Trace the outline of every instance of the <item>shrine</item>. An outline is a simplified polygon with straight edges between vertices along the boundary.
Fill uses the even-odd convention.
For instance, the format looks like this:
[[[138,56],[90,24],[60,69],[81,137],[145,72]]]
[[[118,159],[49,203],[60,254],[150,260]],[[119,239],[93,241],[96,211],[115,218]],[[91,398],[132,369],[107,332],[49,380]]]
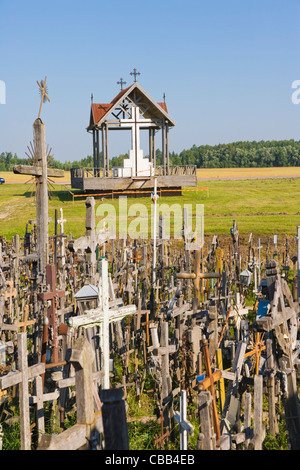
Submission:
[[[124,89],[122,86],[125,82],[121,79],[121,90],[113,100],[107,104],[94,103],[92,98],[89,124],[86,130],[93,135],[93,169],[77,168],[71,169],[71,187],[88,192],[123,194],[128,192],[137,194],[141,192],[150,194],[154,187],[154,179],[157,178],[157,186],[159,191],[171,191],[168,195],[181,194],[182,187],[197,186],[196,166],[192,165],[177,166],[171,166],[169,156],[169,132],[176,124],[169,114],[165,100],[161,102],[155,102],[137,82],[135,77],[140,73],[134,72],[134,84]],[[123,166],[110,168],[109,153],[109,133],[116,131],[126,130],[131,132],[131,147],[128,152],[128,158],[123,159]],[[141,146],[141,131],[148,132],[149,139],[148,154],[144,156],[144,150]],[[161,135],[162,148],[161,153],[161,161],[158,166],[156,151],[156,135],[159,131]]]

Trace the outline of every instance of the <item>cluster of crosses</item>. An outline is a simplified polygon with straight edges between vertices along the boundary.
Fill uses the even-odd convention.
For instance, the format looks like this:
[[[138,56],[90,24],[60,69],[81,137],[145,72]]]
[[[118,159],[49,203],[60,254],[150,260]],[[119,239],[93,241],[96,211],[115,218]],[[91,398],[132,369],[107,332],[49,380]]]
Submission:
[[[157,434],[153,436],[153,446],[164,450],[180,436],[178,446],[182,451],[191,448],[191,437],[197,432],[195,449],[262,449],[267,429],[274,438],[278,432],[278,403],[284,406],[289,445],[291,449],[300,449],[300,409],[297,391],[299,289],[298,256],[290,258],[288,240],[284,245],[282,263],[276,240],[274,253],[259,240],[256,248],[251,235],[247,244],[242,246],[236,220],[230,230],[231,240],[222,245],[217,236],[207,243],[207,251],[188,225],[188,217],[184,214],[181,243],[175,243],[166,235],[164,215],[157,217],[154,240],[115,238],[105,229],[96,232],[94,197],[86,197],[86,236],[76,239],[64,233],[67,220],[55,213],[55,235],[49,236],[47,177],[63,177],[63,171],[48,168],[46,158],[45,128],[40,116],[34,123],[35,166],[15,166],[15,173],[33,175],[37,180],[36,218],[31,233],[27,225],[23,243],[17,234],[10,243],[2,237],[0,247],[0,330],[1,334],[0,415],[5,426],[11,419],[9,404],[13,400],[19,401],[21,449],[69,449],[126,450],[130,448],[128,433],[128,395],[134,396],[136,406],[142,406],[144,396],[150,396],[155,404]],[[48,412],[59,426],[45,433],[45,417]],[[263,419],[263,398],[268,398],[268,420]],[[66,420],[75,413],[77,422],[70,427],[66,427]],[[255,300],[246,306],[249,291]],[[158,202],[155,192],[152,203]]]

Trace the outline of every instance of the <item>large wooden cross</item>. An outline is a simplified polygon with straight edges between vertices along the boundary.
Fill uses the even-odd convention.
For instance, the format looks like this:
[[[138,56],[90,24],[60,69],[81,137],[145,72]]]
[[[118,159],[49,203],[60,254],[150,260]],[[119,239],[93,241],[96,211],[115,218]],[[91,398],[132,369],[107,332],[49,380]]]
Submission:
[[[44,274],[48,259],[48,192],[47,177],[58,178],[64,177],[64,170],[47,168],[47,159],[45,135],[45,127],[41,119],[39,118],[35,120],[33,127],[33,131],[35,155],[35,166],[23,165],[17,165],[13,167],[13,172],[16,174],[22,174],[36,177],[37,183],[36,197],[37,231],[37,248],[39,263],[39,272]]]

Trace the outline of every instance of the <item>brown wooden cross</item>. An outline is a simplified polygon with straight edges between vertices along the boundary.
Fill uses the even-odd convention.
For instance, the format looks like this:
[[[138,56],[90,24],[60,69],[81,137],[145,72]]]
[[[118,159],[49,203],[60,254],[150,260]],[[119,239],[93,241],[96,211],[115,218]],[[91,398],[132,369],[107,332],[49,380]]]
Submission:
[[[164,449],[165,443],[165,439],[167,442],[169,439],[170,433],[168,427],[166,427],[166,430],[164,434],[164,422],[163,411],[161,411],[160,424],[161,422],[161,432],[160,436],[156,435],[155,436],[155,445],[157,449],[165,450]]]
[[[64,290],[60,290],[60,291],[56,289],[56,274],[55,265],[49,263],[46,267],[46,284],[50,286],[50,291],[38,294],[38,296],[41,300],[46,301],[50,300],[51,304],[48,308],[47,315],[49,322],[49,327],[52,328],[53,337],[52,342],[53,348],[52,355],[51,359],[53,363],[58,363],[58,326],[56,325],[57,319],[56,311],[57,303],[58,298],[66,297],[66,293]]]
[[[181,272],[176,274],[176,278],[179,279],[193,279],[194,281],[194,286],[195,296],[198,300],[198,305],[200,305],[200,280],[203,279],[210,279],[215,278],[219,279],[222,275],[219,273],[210,273],[206,272],[202,273],[200,271],[200,267],[201,251],[199,250],[195,250],[195,272],[193,273],[189,273]]]
[[[27,305],[24,306],[23,320],[24,321],[20,322],[14,324],[20,328],[22,332],[26,332],[26,327],[32,325],[36,323],[36,319],[30,320],[28,320],[29,306]]]
[[[199,390],[203,391],[204,390],[209,389],[212,396],[212,402],[213,420],[214,428],[216,435],[216,442],[220,439],[221,434],[220,433],[220,429],[217,409],[216,400],[216,396],[215,392],[214,383],[215,382],[221,379],[222,375],[221,370],[217,370],[214,372],[212,372],[209,354],[208,342],[205,337],[202,341],[203,355],[204,356],[205,368],[207,376],[198,386]]]

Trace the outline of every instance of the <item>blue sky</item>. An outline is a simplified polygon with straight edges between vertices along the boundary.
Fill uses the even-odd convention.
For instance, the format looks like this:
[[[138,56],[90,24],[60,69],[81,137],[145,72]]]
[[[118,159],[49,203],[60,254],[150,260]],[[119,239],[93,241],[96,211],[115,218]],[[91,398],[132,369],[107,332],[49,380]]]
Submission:
[[[90,94],[94,94],[94,102],[110,102],[119,91],[118,81],[122,76],[129,86],[133,82],[130,73],[135,67],[141,74],[137,80],[154,100],[161,101],[165,91],[169,113],[178,125],[170,133],[170,149],[179,152],[194,145],[226,143],[239,140],[300,139],[300,106],[292,103],[292,82],[300,79],[300,0],[230,0],[142,1],[130,0],[98,1],[54,0],[43,2],[32,0],[0,0],[0,79],[6,83],[6,105],[0,105],[0,151],[11,151],[24,158],[27,146],[32,139],[32,124],[38,113],[40,100],[36,81],[47,76],[51,102],[44,105],[42,115],[46,128],[46,140],[53,149],[55,158],[62,161],[79,159],[92,153],[92,138],[85,130],[89,122]],[[128,151],[131,138],[114,133],[110,139],[110,156]]]

